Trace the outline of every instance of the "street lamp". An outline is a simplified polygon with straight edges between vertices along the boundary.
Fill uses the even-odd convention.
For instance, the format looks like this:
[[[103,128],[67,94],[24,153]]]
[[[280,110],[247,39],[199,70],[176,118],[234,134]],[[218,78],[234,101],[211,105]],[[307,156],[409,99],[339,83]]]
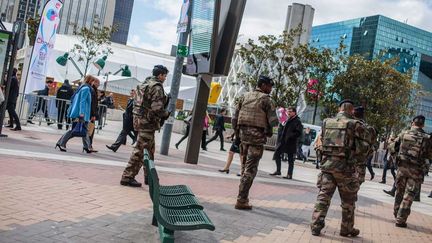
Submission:
[[[120,69],[113,73],[113,75],[116,75],[121,72],[121,76],[126,77],[131,77],[132,75],[131,71],[130,70],[128,65],[121,65]],[[106,91],[108,81],[108,77],[110,73],[111,74],[109,71],[107,74],[106,72],[106,79],[104,85],[104,91]]]
[[[70,57],[68,52],[67,52],[63,55],[58,57],[56,60],[57,63],[62,66],[66,66],[68,60],[70,60],[73,64],[74,66],[81,76],[82,78],[84,75],[80,69],[79,68],[75,61]]]
[[[93,63],[98,70],[99,70],[98,72],[98,76],[100,75],[100,71],[104,68],[105,64],[106,64],[107,56],[103,56],[103,57],[99,59],[95,62]]]

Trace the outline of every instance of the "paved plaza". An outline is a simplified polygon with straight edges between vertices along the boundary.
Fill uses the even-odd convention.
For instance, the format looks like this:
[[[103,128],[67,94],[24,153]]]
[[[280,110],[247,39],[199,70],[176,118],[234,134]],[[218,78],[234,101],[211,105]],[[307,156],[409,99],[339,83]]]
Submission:
[[[77,138],[71,140],[68,145],[68,152],[64,153],[54,149],[55,143],[64,131],[59,131],[54,127],[32,125],[23,127],[21,132],[4,131],[10,138],[0,140],[0,242],[159,242],[158,228],[151,225],[152,206],[147,187],[131,188],[118,185],[120,177],[132,150],[131,141],[114,153],[105,148],[105,144],[110,144],[114,141],[121,126],[120,122],[109,121],[108,125],[95,136],[94,148],[100,151],[94,154],[83,154],[81,140]],[[198,165],[184,164],[183,159],[186,143],[181,144],[178,150],[173,145],[181,135],[173,134],[169,156],[156,155],[155,161],[160,178],[161,184],[186,184],[191,187],[216,227],[215,232],[206,230],[175,232],[176,242],[348,242],[432,242],[432,199],[426,196],[432,189],[432,178],[427,176],[422,187],[421,202],[414,202],[407,229],[395,228],[392,214],[393,198],[384,194],[381,189],[389,189],[393,181],[389,172],[386,185],[380,184],[382,170],[375,168],[376,178],[370,182],[368,173],[360,192],[356,210],[356,226],[361,232],[357,238],[344,238],[339,236],[341,212],[339,195],[335,195],[321,237],[311,236],[309,225],[317,191],[315,184],[318,172],[312,163],[297,162],[294,172],[294,180],[287,180],[267,175],[275,169],[271,151],[266,151],[260,165],[260,170],[250,192],[251,203],[255,208],[251,211],[240,211],[234,209],[240,179],[235,175],[239,170],[239,162],[237,154],[229,175],[216,171],[224,166],[227,153],[219,151],[218,141],[209,144],[208,151],[201,152]],[[161,133],[157,133],[157,151],[160,146]],[[136,179],[143,182],[142,170]],[[282,163],[283,172],[287,171],[287,163]]]

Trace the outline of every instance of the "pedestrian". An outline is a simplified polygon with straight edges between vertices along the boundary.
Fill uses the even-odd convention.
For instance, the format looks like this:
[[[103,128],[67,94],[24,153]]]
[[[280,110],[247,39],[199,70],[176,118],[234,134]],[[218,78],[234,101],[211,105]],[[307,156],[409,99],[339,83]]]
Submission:
[[[271,78],[264,76],[260,76],[255,90],[246,93],[240,97],[236,107],[235,115],[232,120],[234,130],[239,134],[241,143],[240,152],[242,156],[242,162],[244,165],[244,171],[240,181],[239,191],[235,208],[241,210],[251,210],[252,206],[249,203],[249,191],[252,185],[254,179],[257,173],[259,162],[263,154],[264,146],[268,137],[273,135],[272,128],[278,124],[278,120],[274,106],[269,95],[274,84]]]
[[[72,97],[71,105],[69,109],[67,117],[73,120],[72,129],[66,132],[58,141],[55,148],[59,148],[59,151],[66,152],[66,145],[69,140],[74,137],[73,132],[74,127],[77,126],[79,121],[83,121],[87,130],[88,130],[88,125],[90,121],[91,117],[91,112],[92,86],[93,82],[99,82],[99,80],[91,75],[87,75],[84,79],[84,83],[78,88]],[[90,138],[87,132],[86,136],[82,137],[83,145],[83,152],[91,153],[90,146]]]
[[[373,170],[372,161],[374,157],[374,153],[370,154],[367,160],[367,162],[366,166],[371,176],[370,179],[372,181],[374,179],[375,173]],[[378,154],[379,152],[380,151],[376,150],[376,145],[374,148],[375,154]]]
[[[288,170],[287,175],[282,178],[288,179],[292,179],[294,167],[294,155],[296,154],[298,141],[302,133],[303,129],[302,123],[297,115],[295,107],[288,107],[287,111],[288,119],[284,125],[282,133],[280,142],[277,146],[273,158],[276,163],[276,171],[270,174],[271,176],[281,175],[281,157],[283,153],[287,153],[288,157]]]
[[[13,71],[10,85],[9,96],[7,101],[6,108],[8,112],[10,121],[9,127],[14,131],[18,131],[22,130],[19,118],[15,110],[16,108],[17,101],[19,94],[19,85],[17,77],[17,69],[15,68],[14,67]],[[13,127],[15,122],[16,125],[14,129]]]
[[[206,142],[206,138],[208,134],[208,129],[210,125],[211,120],[209,116],[207,110],[203,121],[203,128],[201,142],[201,146],[202,150],[207,151]]]
[[[222,108],[220,112],[220,114],[216,115],[215,122],[213,126],[213,131],[215,134],[214,136],[205,143],[205,148],[211,142],[215,140],[219,137],[220,143],[220,151],[226,151],[224,148],[224,140],[223,133],[225,130],[225,125],[224,116],[226,115],[226,111],[225,108]]]
[[[91,105],[91,118],[89,123],[88,130],[90,141],[90,143],[89,150],[94,153],[95,152],[99,152],[93,148],[93,141],[95,130],[95,124],[97,119],[98,121],[98,109],[99,105],[98,100],[98,88],[100,84],[99,80],[97,78],[97,82],[96,79],[91,85],[92,91],[91,96],[92,94]]]
[[[312,138],[311,129],[308,127],[307,126],[304,130],[304,134],[301,148],[302,146],[303,163],[305,163],[306,162],[309,155],[310,147],[310,146],[312,142]]]
[[[388,146],[387,147],[384,159],[384,165],[382,179],[380,183],[385,184],[386,184],[386,180],[387,170],[390,169],[392,175],[394,180],[396,179],[395,165],[394,160],[395,160],[393,155],[390,152]],[[390,144],[394,142],[395,138],[393,135],[389,138],[388,144]]]
[[[354,112],[353,114],[355,119],[359,121],[364,128],[363,139],[361,142],[362,143],[365,150],[363,154],[365,154],[364,159],[363,161],[355,161],[356,165],[356,170],[358,174],[359,184],[361,185],[365,180],[366,168],[368,165],[369,161],[373,156],[373,150],[375,143],[376,145],[377,135],[376,130],[371,126],[366,123],[364,119],[364,107],[360,106],[356,107],[355,106]]]
[[[31,124],[35,124],[32,121],[33,118],[41,109],[44,114],[44,117],[47,122],[48,126],[52,124],[48,116],[48,111],[47,102],[45,98],[49,95],[49,87],[53,82],[49,79],[45,84],[45,85],[44,89],[36,91],[37,97],[36,101],[34,105],[34,108],[32,112],[28,118],[27,122]]]
[[[192,120],[192,116],[193,110],[191,110],[188,116],[183,120],[186,125],[186,128],[184,134],[180,140],[175,144],[176,149],[178,149],[178,147],[184,139],[185,140],[189,135],[191,122]]]
[[[361,232],[354,227],[354,216],[355,204],[359,187],[359,182],[356,176],[355,160],[353,159],[367,149],[362,142],[365,127],[358,121],[353,118],[354,108],[352,100],[344,99],[339,104],[339,112],[335,118],[328,118],[324,120],[322,130],[322,144],[323,148],[322,155],[321,172],[318,176],[317,186],[319,191],[312,216],[311,229],[312,235],[318,236],[325,225],[325,219],[334,193],[337,187],[341,198],[342,216],[340,235],[345,237],[350,236],[355,237]],[[365,161],[365,154],[363,158],[359,158],[359,161]]]
[[[66,118],[66,130],[70,129],[69,128],[69,124],[71,123],[70,119],[65,116],[69,108],[69,103],[74,92],[70,84],[69,85],[69,80],[66,79],[63,84],[57,91],[56,97],[57,117],[57,126],[59,130],[62,130],[64,117],[65,118]]]
[[[236,175],[241,176],[244,172],[244,166],[242,156],[240,153],[240,144],[241,144],[239,136],[235,136],[235,133],[232,133],[231,135],[226,138],[231,139],[232,144],[228,153],[228,155],[226,163],[223,169],[220,169],[218,170],[219,172],[229,174],[230,170],[230,167],[232,163],[234,156],[235,153],[238,153],[240,158],[241,165],[241,169],[239,173]]]
[[[155,144],[155,140],[154,135],[156,130],[159,130],[164,121],[169,117],[170,113],[165,108],[168,100],[163,88],[163,84],[167,77],[168,70],[165,66],[157,65],[152,69],[152,76],[146,78],[146,80],[141,84],[137,86],[136,95],[133,111],[133,124],[134,128],[138,133],[138,137],[132,153],[127,165],[123,172],[120,183],[121,185],[135,187],[141,187],[142,184],[135,179],[136,176],[143,165],[144,149],[146,149],[149,153],[151,160],[154,160]],[[148,172],[144,165],[144,183],[148,186]]]
[[[394,215],[396,219],[395,226],[404,228],[407,227],[407,219],[410,213],[410,208],[415,196],[419,191],[420,186],[423,182],[427,167],[428,159],[432,159],[432,144],[431,135],[426,133],[423,129],[425,124],[425,118],[423,115],[419,115],[413,118],[410,129],[402,132],[397,137],[394,144],[391,148],[394,152],[398,151],[397,153],[398,171],[396,177],[396,190],[394,208]]]
[[[320,164],[322,159],[322,134],[321,132],[318,136],[314,145],[314,149],[316,152],[316,169],[318,169],[320,168]]]
[[[125,145],[127,140],[127,136],[132,134],[132,138],[134,144],[137,136],[137,132],[134,130],[133,125],[133,115],[134,99],[136,95],[136,93],[134,89],[132,89],[130,93],[130,97],[128,100],[126,108],[124,113],[123,114],[123,125],[122,129],[115,142],[111,145],[106,145],[106,147],[114,152],[116,152],[122,144]]]

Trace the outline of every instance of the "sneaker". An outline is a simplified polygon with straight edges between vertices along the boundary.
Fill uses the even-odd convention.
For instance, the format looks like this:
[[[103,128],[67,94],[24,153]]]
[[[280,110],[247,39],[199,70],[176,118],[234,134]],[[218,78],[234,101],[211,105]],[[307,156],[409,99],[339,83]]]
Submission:
[[[360,232],[358,229],[354,228],[349,232],[340,231],[342,232],[340,232],[340,236],[347,237],[349,236],[354,237],[358,236]]]
[[[235,209],[242,210],[252,210],[252,205],[251,205],[248,203],[241,203],[237,201],[236,206],[235,204]]]
[[[407,226],[406,222],[401,222],[403,223],[395,223],[395,226],[398,227],[402,228],[406,228]]]
[[[220,151],[227,151],[223,148],[221,148]]]
[[[120,182],[120,184],[124,186],[136,187],[140,187],[143,185],[134,179],[136,178],[122,178]]]
[[[395,196],[395,192],[391,190],[390,191],[384,190],[383,191],[383,192],[393,197]]]
[[[383,180],[378,183],[385,184],[386,184],[386,181],[384,180]]]

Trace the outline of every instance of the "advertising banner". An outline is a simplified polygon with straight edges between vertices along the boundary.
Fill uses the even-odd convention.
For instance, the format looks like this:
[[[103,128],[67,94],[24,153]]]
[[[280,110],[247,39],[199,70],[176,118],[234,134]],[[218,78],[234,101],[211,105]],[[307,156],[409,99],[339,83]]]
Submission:
[[[0,31],[0,76],[0,84],[2,84],[1,80],[2,81],[4,73],[7,63],[7,54],[10,38],[11,40],[11,34],[10,32],[6,32]]]
[[[187,13],[189,8],[189,0],[183,0],[183,4],[182,5],[180,17],[177,27],[177,33],[181,33],[186,32],[187,28],[188,22],[189,21]]]
[[[27,79],[25,91],[26,94],[36,90],[40,90],[44,88],[45,84],[49,56],[54,46],[56,34],[60,19],[59,13],[63,5],[62,1],[58,0],[50,0],[46,2],[46,3],[42,12],[41,18],[36,38],[35,44],[33,48],[31,58]]]

